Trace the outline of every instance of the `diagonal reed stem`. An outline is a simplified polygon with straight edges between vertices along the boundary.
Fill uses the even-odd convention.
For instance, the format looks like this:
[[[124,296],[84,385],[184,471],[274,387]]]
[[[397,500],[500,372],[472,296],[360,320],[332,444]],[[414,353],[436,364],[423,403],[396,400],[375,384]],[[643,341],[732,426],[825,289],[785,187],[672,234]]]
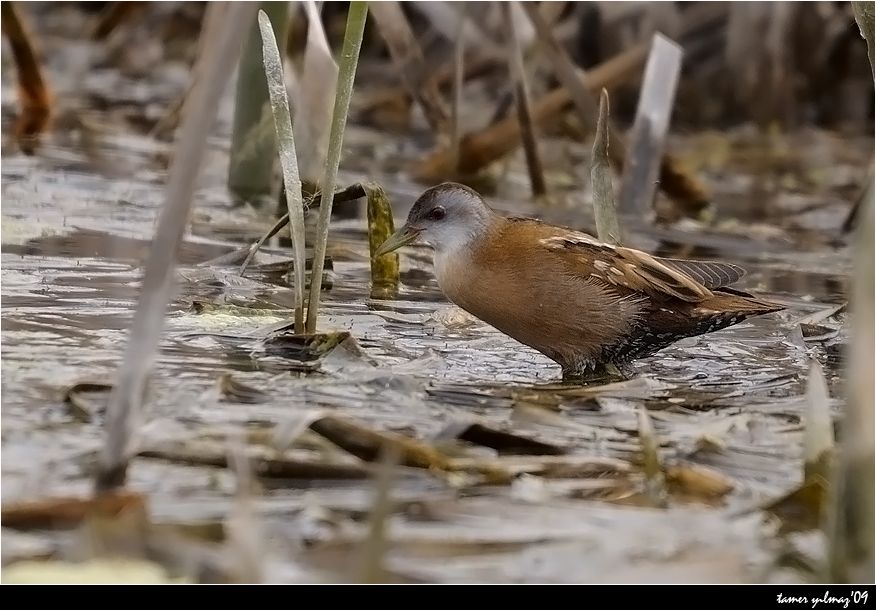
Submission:
[[[196,69],[197,81],[185,105],[178,146],[169,173],[165,199],[143,278],[138,305],[123,359],[107,409],[105,446],[100,457],[96,485],[99,492],[124,485],[131,442],[138,423],[149,371],[156,352],[163,327],[166,309],[171,297],[176,260],[189,218],[197,179],[207,147],[207,136],[216,114],[223,89],[231,72],[226,67],[235,64],[243,37],[242,24],[250,23],[256,5],[236,1],[229,6],[210,4],[208,11],[224,10],[223,19],[205,19],[210,29],[203,32],[205,43]]]

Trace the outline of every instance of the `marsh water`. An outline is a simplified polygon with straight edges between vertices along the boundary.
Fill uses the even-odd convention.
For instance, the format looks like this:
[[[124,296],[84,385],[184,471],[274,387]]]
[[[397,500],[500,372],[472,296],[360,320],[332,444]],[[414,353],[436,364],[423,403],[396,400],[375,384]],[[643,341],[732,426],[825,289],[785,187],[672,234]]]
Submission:
[[[329,414],[370,430],[411,438],[475,469],[452,474],[408,466],[396,471],[388,485],[381,560],[387,580],[408,582],[731,582],[807,579],[821,552],[819,534],[804,528],[780,532],[781,520],[762,507],[799,487],[803,474],[803,417],[811,361],[824,368],[834,416],[842,410],[845,309],[852,259],[841,226],[862,181],[871,138],[811,130],[767,136],[748,128],[673,136],[669,145],[706,183],[717,207],[711,224],[685,220],[666,227],[626,218],[632,245],[663,255],[727,260],[749,271],[738,287],[786,304],[787,310],[679,343],[637,364],[635,378],[603,387],[562,383],[557,365],[446,302],[435,282],[427,247],[401,251],[402,282],[398,299],[371,299],[364,200],[341,204],[331,228],[319,331],[349,331],[350,340],[305,363],[291,349],[264,339],[290,318],[293,295],[288,279],[290,252],[285,232],[268,242],[242,277],[240,253],[272,226],[274,210],[236,204],[225,189],[232,96],[230,86],[212,140],[176,273],[176,289],[154,366],[127,487],[147,497],[150,523],[171,526],[225,558],[236,556],[228,525],[238,501],[236,475],[221,463],[232,439],[241,436],[251,457],[319,467],[254,477],[251,537],[267,581],[347,581],[360,578],[369,559],[380,471],[306,427],[312,418]],[[2,504],[92,493],[95,458],[103,441],[103,391],[79,392],[74,406],[64,392],[79,382],[113,383],[137,303],[139,283],[163,197],[170,144],[129,126],[132,112],[154,117],[184,94],[185,83],[174,66],[134,77],[107,67],[81,81],[70,77],[76,60],[87,66],[94,58],[54,54],[48,37],[48,64],[79,128],[47,139],[33,157],[4,144],[2,165]],[[550,202],[530,201],[521,152],[502,166],[489,200],[496,208],[593,231],[587,180],[589,144],[544,140],[552,176]],[[381,132],[350,120],[339,182],[377,181],[389,192],[399,223],[423,186],[396,169],[429,147],[414,138]],[[3,566],[25,559],[78,557],[84,544],[78,529],[24,531],[3,527]],[[651,416],[668,482],[667,505],[650,505],[637,420],[643,407]],[[17,111],[12,69],[3,64],[3,123],[7,127]],[[513,474],[501,483],[475,475],[479,463]],[[100,112],[75,109],[82,99],[102,100]],[[308,244],[312,243],[315,207],[308,212]]]

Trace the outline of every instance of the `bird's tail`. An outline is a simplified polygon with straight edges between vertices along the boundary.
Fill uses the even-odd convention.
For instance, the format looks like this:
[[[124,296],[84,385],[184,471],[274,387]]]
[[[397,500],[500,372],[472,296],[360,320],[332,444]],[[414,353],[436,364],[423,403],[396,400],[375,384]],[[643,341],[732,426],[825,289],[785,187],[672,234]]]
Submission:
[[[724,288],[713,292],[713,297],[699,303],[698,308],[705,311],[736,313],[743,317],[748,317],[767,314],[784,310],[785,306],[777,303],[758,298],[745,292]]]

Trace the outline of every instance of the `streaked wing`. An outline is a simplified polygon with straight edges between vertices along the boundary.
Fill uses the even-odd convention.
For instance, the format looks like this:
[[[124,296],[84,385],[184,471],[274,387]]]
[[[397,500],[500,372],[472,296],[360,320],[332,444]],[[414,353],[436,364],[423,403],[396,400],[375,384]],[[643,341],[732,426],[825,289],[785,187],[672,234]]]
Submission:
[[[654,297],[672,297],[691,302],[698,302],[713,296],[707,284],[699,279],[703,278],[710,283],[720,282],[731,273],[718,265],[715,269],[691,266],[694,275],[674,262],[658,258],[637,250],[600,242],[582,233],[570,233],[542,239],[542,244],[547,248],[569,258],[576,270],[580,270],[581,277],[594,277],[611,285],[622,287]]]
[[[684,273],[710,290],[726,287],[733,284],[744,277],[746,273],[744,269],[733,264],[720,262],[686,260],[654,257],[655,259]]]

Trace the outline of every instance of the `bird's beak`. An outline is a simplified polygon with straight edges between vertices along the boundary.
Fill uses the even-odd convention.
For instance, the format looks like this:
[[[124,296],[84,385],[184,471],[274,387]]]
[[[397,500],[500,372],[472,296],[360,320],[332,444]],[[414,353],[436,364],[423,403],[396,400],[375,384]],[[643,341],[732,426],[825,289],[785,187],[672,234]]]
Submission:
[[[381,256],[394,251],[416,240],[420,233],[420,230],[409,227],[406,225],[394,233],[378,248],[373,257],[375,259]]]

